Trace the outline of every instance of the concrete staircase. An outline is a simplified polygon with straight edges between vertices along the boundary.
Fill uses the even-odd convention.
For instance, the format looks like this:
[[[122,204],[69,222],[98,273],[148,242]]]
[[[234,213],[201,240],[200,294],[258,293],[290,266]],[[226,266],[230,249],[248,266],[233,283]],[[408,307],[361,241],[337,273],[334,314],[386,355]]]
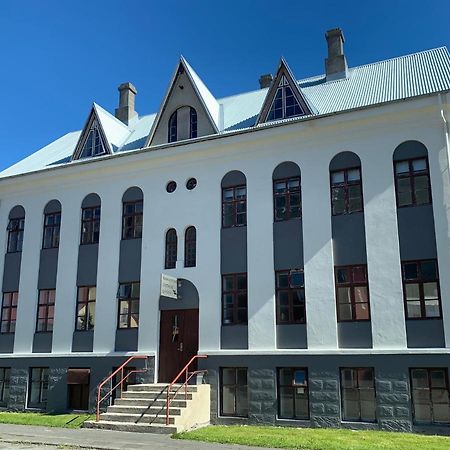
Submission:
[[[180,385],[174,385],[171,391],[171,401],[169,413],[169,425],[166,425],[166,406],[167,384],[139,384],[128,386],[127,391],[123,392],[122,397],[115,400],[113,406],[108,406],[106,412],[101,414],[99,422],[88,421],[84,423],[84,427],[137,432],[164,433],[170,434],[208,425],[210,418],[210,385],[204,384],[187,386],[187,398],[185,399],[184,387]]]

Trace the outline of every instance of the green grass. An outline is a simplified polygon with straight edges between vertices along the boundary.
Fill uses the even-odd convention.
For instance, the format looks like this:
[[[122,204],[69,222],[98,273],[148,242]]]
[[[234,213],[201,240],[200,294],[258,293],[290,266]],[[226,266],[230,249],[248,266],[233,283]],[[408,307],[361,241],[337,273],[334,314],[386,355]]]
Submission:
[[[84,421],[85,421],[94,417],[88,414],[52,414],[29,412],[0,412],[0,423],[27,425],[37,425],[53,427],[72,428],[80,428]]]
[[[428,436],[415,434],[374,431],[357,431],[342,429],[287,428],[263,426],[210,426],[205,428],[173,435],[174,439],[182,439],[229,444],[236,444],[263,447],[314,450],[450,450],[450,437],[436,436]]]

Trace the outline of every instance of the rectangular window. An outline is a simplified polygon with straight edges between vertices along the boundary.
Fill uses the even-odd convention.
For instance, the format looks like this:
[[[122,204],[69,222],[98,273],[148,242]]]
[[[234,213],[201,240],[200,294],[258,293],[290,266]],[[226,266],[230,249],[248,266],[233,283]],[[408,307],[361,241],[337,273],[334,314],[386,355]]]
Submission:
[[[335,267],[336,298],[337,300],[337,317],[339,322],[350,321],[359,321],[370,320],[369,293],[367,275],[367,265],[356,265],[354,266],[341,266]]]
[[[376,422],[375,378],[373,368],[343,368],[340,370],[341,378],[341,390],[342,412],[342,419],[347,421]]]
[[[96,244],[99,242],[100,224],[100,218],[101,210],[100,206],[95,207],[82,208],[82,216],[81,239],[81,245],[90,244]]]
[[[406,319],[418,319],[439,318],[442,316],[441,311],[441,306],[439,280],[437,262],[436,260],[422,260],[414,261],[402,262],[403,287]]]
[[[7,227],[8,233],[8,243],[7,252],[9,253],[18,252],[22,252],[25,218],[17,218],[15,219],[10,219]]]
[[[398,207],[422,205],[431,203],[431,189],[429,175],[428,159],[425,157],[394,162],[396,187],[397,205]]]
[[[29,396],[28,399],[28,407],[35,408],[44,409],[46,405],[48,388],[49,370],[46,366],[45,368],[39,367],[41,368],[31,368],[30,371]]]
[[[45,214],[44,221],[43,246],[43,249],[55,248],[59,248],[60,231],[61,217],[61,212],[49,214]]]
[[[67,374],[68,396],[68,406],[69,410],[81,410],[86,411],[89,407],[89,396],[90,374],[90,369],[82,368],[68,368]]]
[[[55,294],[56,291],[54,290],[40,290],[39,294],[38,310],[36,332],[50,332],[53,330],[54,316]]]
[[[132,202],[123,202],[123,214],[122,235],[122,239],[127,239],[142,238],[143,212],[143,200]]]
[[[1,324],[0,333],[13,333],[15,332],[17,313],[18,296],[18,292],[5,292],[3,294],[1,316]]]
[[[278,368],[278,417],[284,419],[305,420],[309,419],[308,378],[307,369],[303,368]]]
[[[5,406],[7,405],[9,397],[10,383],[10,373],[11,369],[8,367],[0,367],[0,405]]]
[[[360,167],[331,172],[331,189],[332,211],[332,215],[337,215],[346,214],[363,211],[362,184]]]
[[[248,417],[248,401],[247,378],[247,368],[221,368],[220,379],[220,395],[221,399],[220,406],[220,412],[222,416]]]
[[[274,215],[275,221],[281,221],[301,217],[301,195],[300,176],[291,178],[276,180],[273,183],[274,207]]]
[[[247,324],[247,273],[242,273],[240,274],[231,274],[223,275],[222,280],[222,325]]]
[[[76,330],[82,331],[93,330],[95,323],[95,312],[96,290],[96,286],[84,286],[82,287],[78,287],[77,306],[76,326]]]
[[[233,227],[244,226],[247,224],[246,219],[246,188],[245,184],[240,186],[232,187],[222,189],[222,225],[224,228]]]
[[[118,328],[137,328],[139,324],[139,309],[140,287],[140,282],[132,282],[128,283],[121,283],[119,286],[119,295]]]
[[[448,383],[448,373],[446,368],[415,368],[410,370],[412,390],[413,416],[415,423],[425,424],[450,424],[450,407]]]
[[[302,269],[296,269],[292,270],[276,271],[276,294],[277,324],[299,324],[306,323],[305,297],[304,280],[304,274]]]

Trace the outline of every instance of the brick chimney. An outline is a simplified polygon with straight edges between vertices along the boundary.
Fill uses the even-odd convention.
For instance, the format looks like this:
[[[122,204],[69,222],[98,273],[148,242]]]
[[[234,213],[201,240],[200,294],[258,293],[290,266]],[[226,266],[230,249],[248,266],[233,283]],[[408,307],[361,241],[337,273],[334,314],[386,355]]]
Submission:
[[[325,61],[326,80],[328,81],[345,78],[347,78],[348,72],[348,68],[346,58],[344,52],[344,42],[345,42],[342,30],[340,28],[336,28],[327,31],[325,35],[328,47],[328,56]]]
[[[115,109],[115,117],[117,118],[127,125],[135,118],[137,118],[137,114],[135,110],[135,98],[137,91],[134,85],[129,82],[121,84],[118,88],[120,93],[119,100],[119,107]]]
[[[260,89],[269,88],[273,80],[273,78],[272,74],[263,74],[259,79]]]

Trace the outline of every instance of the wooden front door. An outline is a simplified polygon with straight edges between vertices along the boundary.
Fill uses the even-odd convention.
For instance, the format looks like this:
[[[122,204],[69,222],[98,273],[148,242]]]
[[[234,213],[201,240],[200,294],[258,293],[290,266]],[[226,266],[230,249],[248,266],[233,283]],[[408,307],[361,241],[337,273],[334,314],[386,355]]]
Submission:
[[[186,310],[169,310],[161,311],[160,332],[159,367],[159,382],[168,383],[172,382],[177,375],[194,355],[198,353],[198,317],[199,313],[198,309],[190,309]],[[189,370],[196,370],[197,367],[195,363]],[[179,381],[184,382],[184,376]]]

